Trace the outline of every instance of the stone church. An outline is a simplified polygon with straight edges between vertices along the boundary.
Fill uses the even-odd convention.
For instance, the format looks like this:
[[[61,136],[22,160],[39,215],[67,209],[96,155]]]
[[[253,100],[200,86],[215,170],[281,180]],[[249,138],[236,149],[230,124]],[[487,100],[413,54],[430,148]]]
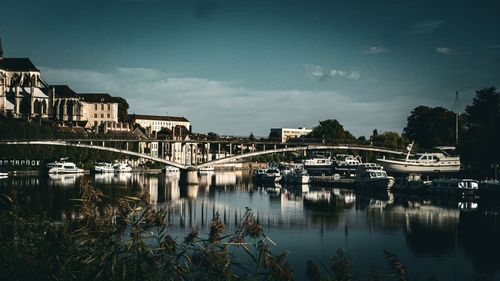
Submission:
[[[49,110],[49,98],[47,94],[48,84],[41,79],[40,72],[28,58],[7,58],[3,56],[2,42],[0,37],[0,114],[11,117],[20,118],[32,118],[38,116],[44,118],[48,118]]]

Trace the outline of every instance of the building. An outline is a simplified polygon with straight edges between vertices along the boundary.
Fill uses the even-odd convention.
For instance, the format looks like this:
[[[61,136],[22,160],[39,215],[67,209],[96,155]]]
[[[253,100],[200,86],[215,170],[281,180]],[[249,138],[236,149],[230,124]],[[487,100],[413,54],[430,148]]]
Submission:
[[[118,103],[117,99],[113,97],[106,93],[82,93],[77,95],[78,96],[83,106],[82,117],[85,120],[87,120],[91,127],[95,128],[104,125],[108,127],[112,127],[118,124]]]
[[[279,141],[281,143],[285,143],[295,138],[299,138],[308,134],[312,132],[312,129],[305,128],[301,127],[302,128],[271,128],[269,138],[272,139]]]
[[[49,98],[46,93],[47,91],[47,84],[41,79],[40,72],[31,61],[29,58],[7,58],[3,57],[2,42],[0,37],[0,114],[7,116],[18,118],[32,118],[38,116],[44,118],[48,118],[49,108]]]
[[[74,91],[67,85],[51,85],[48,89],[49,100],[50,100],[49,114],[54,120],[60,124],[64,124],[81,125],[83,121],[87,121],[83,116],[83,105],[78,94]]]
[[[174,130],[177,126],[181,126],[185,128],[191,133],[191,125],[189,120],[184,117],[165,116],[147,115],[143,115],[133,114],[128,116],[133,124],[137,124],[146,129],[150,135],[155,135],[160,131],[165,128],[171,131],[177,132],[179,130]]]

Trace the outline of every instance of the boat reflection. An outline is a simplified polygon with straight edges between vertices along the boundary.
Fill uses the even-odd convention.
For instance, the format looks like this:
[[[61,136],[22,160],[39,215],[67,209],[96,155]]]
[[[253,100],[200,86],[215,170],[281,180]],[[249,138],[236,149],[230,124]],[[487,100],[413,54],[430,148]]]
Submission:
[[[78,179],[82,177],[82,174],[49,174],[49,183],[51,186],[62,187],[75,187]]]

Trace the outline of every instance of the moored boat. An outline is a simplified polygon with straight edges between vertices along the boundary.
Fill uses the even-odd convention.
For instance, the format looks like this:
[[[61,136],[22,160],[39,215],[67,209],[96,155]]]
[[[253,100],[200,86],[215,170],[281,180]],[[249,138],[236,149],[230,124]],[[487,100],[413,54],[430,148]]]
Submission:
[[[77,167],[75,163],[69,162],[58,162],[54,163],[50,163],[50,168],[48,171],[49,174],[69,174],[82,173],[85,171],[84,170]]]
[[[268,168],[262,176],[262,181],[265,182],[273,182],[275,183],[280,181],[282,177],[280,171],[276,168]]]
[[[115,170],[112,164],[110,163],[102,162],[98,162],[93,168],[93,172],[98,173],[113,173]]]
[[[344,176],[354,176],[355,173],[357,169],[358,165],[362,164],[361,158],[359,156],[355,156],[348,154],[337,154],[334,158],[332,164],[333,162],[333,170],[337,173]]]
[[[213,173],[215,172],[215,168],[212,166],[207,166],[199,168],[199,170],[198,170],[200,174],[206,174]]]
[[[372,190],[386,190],[392,188],[394,182],[394,178],[387,175],[386,171],[384,171],[383,167],[375,163],[362,163],[357,166],[356,175],[356,179],[357,187],[367,191]]]
[[[122,173],[132,172],[132,168],[129,164],[125,163],[115,163],[113,166],[115,172]]]
[[[332,162],[330,158],[328,157],[318,157],[316,158],[312,158],[303,160],[304,169],[306,169],[308,173],[313,174],[319,175],[324,174],[331,174],[332,172]]]
[[[479,183],[477,180],[469,179],[447,179],[443,178],[441,179],[436,179],[432,181],[432,185],[428,187],[428,191],[432,193],[439,193],[463,195],[474,195],[479,189]]]
[[[387,158],[377,159],[378,163],[383,166],[386,171],[391,173],[406,174],[420,174],[443,173],[455,173],[460,171],[460,156],[451,156],[447,151],[454,150],[454,147],[438,147],[434,148],[439,152],[427,153],[418,153],[413,156],[410,155],[412,144],[408,148],[408,152],[405,159],[385,159]]]
[[[168,166],[168,165],[162,170],[167,174],[178,174],[180,173],[180,169],[176,167],[172,166]]]

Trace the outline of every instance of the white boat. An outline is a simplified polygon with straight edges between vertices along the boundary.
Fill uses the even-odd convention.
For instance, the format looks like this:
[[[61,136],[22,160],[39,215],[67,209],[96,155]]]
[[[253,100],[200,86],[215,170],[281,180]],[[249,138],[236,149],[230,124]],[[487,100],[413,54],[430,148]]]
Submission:
[[[96,163],[98,164],[94,166],[93,171],[96,173],[113,173],[115,170],[112,164],[110,163],[103,162],[99,162],[100,163]]]
[[[215,168],[212,166],[207,166],[199,168],[199,170],[198,170],[200,174],[207,174],[215,172]]]
[[[320,158],[312,158],[303,160],[304,169],[305,169],[311,174],[330,174],[332,171],[332,162],[330,158],[326,157],[322,157]]]
[[[267,169],[255,169],[257,170],[253,170],[252,176],[252,180],[258,182],[263,180],[263,177],[266,172]]]
[[[362,163],[357,166],[356,174],[356,178],[357,186],[366,190],[386,190],[392,188],[394,182],[394,178],[387,175],[386,171],[384,171],[383,167],[375,163]]]
[[[176,167],[172,166],[167,166],[169,165],[165,166],[164,171],[167,174],[178,174],[180,173],[180,169]]]
[[[336,154],[333,160],[333,167],[336,173],[343,175],[354,176],[355,171],[356,173],[357,166],[361,164],[362,162],[360,157],[347,154]]]
[[[125,163],[115,163],[113,166],[115,172],[122,173],[132,172],[132,168],[129,164]]]
[[[428,153],[419,153],[414,156],[410,156],[411,149],[413,144],[411,144],[408,148],[406,159],[377,159],[378,163],[383,166],[386,171],[392,173],[411,173],[415,174],[444,173],[452,173],[460,171],[460,156],[452,156],[445,151],[454,150],[454,147],[435,147],[440,152]]]
[[[280,181],[282,177],[280,171],[276,168],[268,168],[262,176],[262,181],[267,182],[278,182]]]
[[[433,192],[447,193],[452,194],[456,193],[459,195],[471,195],[475,193],[475,192],[479,190],[479,183],[477,180],[469,179],[446,179],[437,179],[432,181],[432,185],[428,187],[428,191]]]
[[[69,174],[82,173],[85,171],[84,170],[77,167],[75,163],[69,162],[56,162],[54,163],[48,163],[51,164],[50,168],[48,171],[49,174]]]
[[[309,183],[310,179],[310,177],[307,172],[306,170],[299,168],[295,169],[294,169],[289,173],[283,176],[283,177],[285,181],[290,183],[305,184]]]

